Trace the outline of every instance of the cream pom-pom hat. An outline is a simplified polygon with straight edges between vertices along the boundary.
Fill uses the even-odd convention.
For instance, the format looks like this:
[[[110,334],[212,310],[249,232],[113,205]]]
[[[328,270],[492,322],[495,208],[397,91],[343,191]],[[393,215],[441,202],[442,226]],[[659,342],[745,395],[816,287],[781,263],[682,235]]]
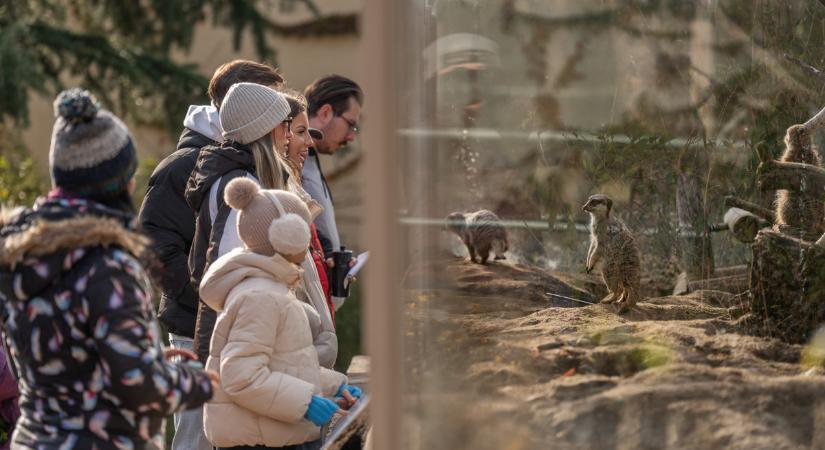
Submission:
[[[249,250],[269,257],[276,253],[286,256],[298,255],[307,251],[311,237],[309,228],[310,214],[306,205],[297,195],[281,190],[263,190],[251,178],[235,178],[228,183],[224,193],[224,199],[229,206],[239,211],[237,224],[239,236]]]

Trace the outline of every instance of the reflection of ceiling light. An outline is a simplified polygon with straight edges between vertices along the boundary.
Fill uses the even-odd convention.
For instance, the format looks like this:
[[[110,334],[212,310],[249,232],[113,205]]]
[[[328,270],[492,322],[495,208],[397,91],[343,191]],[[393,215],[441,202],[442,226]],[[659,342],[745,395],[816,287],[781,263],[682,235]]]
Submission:
[[[499,65],[498,45],[495,41],[480,35],[469,33],[456,33],[441,37],[433,42],[422,52],[425,68],[425,76],[428,78],[438,74],[448,73],[457,70],[481,70]]]
[[[425,0],[424,4],[425,8],[431,9],[431,14],[433,17],[437,16],[437,12],[440,0]],[[463,7],[478,8],[479,4],[479,0],[450,0],[452,1],[456,1]]]
[[[462,63],[452,64],[438,71],[439,76],[445,75],[458,70],[479,71],[483,71],[487,66],[482,63],[471,63]]]
[[[601,1],[597,2],[591,1],[577,1],[555,2],[552,8],[548,8],[546,0],[513,0],[512,7],[515,12],[519,14],[525,14],[535,18],[546,19],[562,19],[580,16],[608,13],[615,10],[616,6],[609,2]],[[643,6],[652,2],[649,0],[637,0],[638,6]]]

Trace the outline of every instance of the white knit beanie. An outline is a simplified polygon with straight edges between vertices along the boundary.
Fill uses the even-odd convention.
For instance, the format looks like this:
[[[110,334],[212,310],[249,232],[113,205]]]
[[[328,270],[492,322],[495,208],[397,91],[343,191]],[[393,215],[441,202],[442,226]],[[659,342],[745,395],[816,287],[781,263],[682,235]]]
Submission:
[[[242,82],[231,85],[220,108],[219,115],[225,139],[245,144],[255,141],[269,133],[279,124],[286,119],[290,111],[289,104],[283,95],[269,87],[247,82]]]

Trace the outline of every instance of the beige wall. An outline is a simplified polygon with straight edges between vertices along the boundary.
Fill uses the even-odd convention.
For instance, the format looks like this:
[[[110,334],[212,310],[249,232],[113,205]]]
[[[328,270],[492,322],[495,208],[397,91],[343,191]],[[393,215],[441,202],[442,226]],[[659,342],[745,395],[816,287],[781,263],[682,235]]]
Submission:
[[[301,90],[319,76],[334,72],[357,79],[359,71],[359,37],[355,35],[327,37],[289,38],[273,35],[268,42],[277,52],[277,62],[291,87]],[[240,58],[258,60],[250,36],[246,36],[239,51],[234,51],[231,30],[212,27],[210,18],[197,27],[193,46],[189,52],[173,55],[177,61],[196,64],[202,73],[209,77],[221,63]],[[43,174],[47,175],[49,142],[53,118],[51,100],[33,92],[30,96],[31,126],[23,132],[24,141]],[[354,246],[360,219],[360,198],[354,178],[356,174],[352,171],[335,181],[332,188],[338,205],[339,226],[345,243]],[[151,156],[159,160],[173,151],[177,142],[164,130],[143,126],[137,126],[127,118],[127,123],[134,136],[141,157]],[[324,15],[360,13],[362,0],[315,0]],[[294,24],[310,19],[311,15],[299,2],[292,14],[280,16],[277,7],[273,6],[273,19],[282,24]],[[341,158],[324,158],[322,162],[325,170],[333,169]]]
[[[301,39],[272,36],[269,41],[270,46],[276,49],[279,67],[284,73],[291,86],[300,89],[322,74],[334,72],[353,77],[357,76],[358,35],[302,38]],[[210,18],[197,27],[193,46],[189,52],[173,55],[177,61],[196,64],[202,73],[208,76],[222,63],[239,58],[257,59],[250,37],[246,35],[240,49],[234,51],[231,30],[212,27]],[[47,158],[51,126],[53,122],[51,99],[32,93],[30,97],[31,125],[24,133],[24,141],[45,173],[47,165]],[[135,137],[139,152],[144,156],[163,157],[173,149],[176,142],[171,142],[164,131],[146,127],[138,127],[126,120]],[[315,1],[325,14],[359,13],[361,0],[337,0],[333,1]],[[279,18],[277,8],[273,8],[273,19],[282,24],[300,23],[312,17],[299,3],[294,13]]]

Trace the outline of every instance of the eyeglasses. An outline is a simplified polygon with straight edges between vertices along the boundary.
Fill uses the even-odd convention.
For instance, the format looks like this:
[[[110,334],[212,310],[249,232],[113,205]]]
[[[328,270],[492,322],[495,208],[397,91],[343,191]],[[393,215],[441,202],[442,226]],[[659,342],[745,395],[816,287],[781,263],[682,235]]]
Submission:
[[[347,118],[342,115],[339,115],[335,117],[339,117],[345,121],[348,125],[348,133],[350,133],[357,134],[359,130],[358,125],[356,122],[351,120]]]

